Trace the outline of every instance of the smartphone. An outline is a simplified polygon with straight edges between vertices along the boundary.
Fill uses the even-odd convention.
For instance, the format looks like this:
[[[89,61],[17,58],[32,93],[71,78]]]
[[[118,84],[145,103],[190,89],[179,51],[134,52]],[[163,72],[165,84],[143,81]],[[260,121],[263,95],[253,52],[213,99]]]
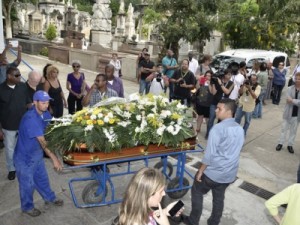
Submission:
[[[9,40],[9,44],[11,44],[13,48],[17,48],[19,44],[18,41],[19,40]]]
[[[184,205],[184,204],[180,199],[169,211],[170,216],[173,217],[177,214],[177,213]]]

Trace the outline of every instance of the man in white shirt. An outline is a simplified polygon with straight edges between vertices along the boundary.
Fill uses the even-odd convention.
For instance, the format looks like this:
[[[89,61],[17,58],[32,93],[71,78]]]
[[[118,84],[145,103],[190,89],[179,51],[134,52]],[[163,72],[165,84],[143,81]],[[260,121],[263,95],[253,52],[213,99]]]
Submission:
[[[242,86],[245,80],[245,77],[241,74],[239,72],[239,64],[235,62],[232,62],[230,66],[232,77],[231,75],[231,80],[234,84],[234,87],[229,97],[229,98],[234,100],[238,99],[239,95],[239,91],[241,84]]]
[[[189,62],[189,69],[192,73],[193,72],[194,75],[196,75],[196,71],[197,71],[199,65],[197,60],[194,58],[193,57],[194,55],[192,51],[191,50],[188,54]]]
[[[163,75],[163,66],[160,64],[158,64],[156,68],[157,68],[157,72],[153,73],[145,79],[147,80],[145,81],[151,82],[150,85],[149,93],[151,93],[154,95],[159,95],[164,93],[165,87],[168,87],[169,85],[168,77],[165,75]]]

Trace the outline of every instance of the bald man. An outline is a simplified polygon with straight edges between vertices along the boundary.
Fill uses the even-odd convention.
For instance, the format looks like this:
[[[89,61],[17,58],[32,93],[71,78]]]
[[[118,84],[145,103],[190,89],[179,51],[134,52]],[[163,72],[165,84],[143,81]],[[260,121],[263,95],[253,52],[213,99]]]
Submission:
[[[28,80],[27,80],[26,84],[30,98],[31,98],[31,101],[33,101],[33,96],[36,91],[37,86],[40,82],[41,78],[41,74],[37,71],[36,71],[32,70],[34,71],[29,72],[28,76]]]

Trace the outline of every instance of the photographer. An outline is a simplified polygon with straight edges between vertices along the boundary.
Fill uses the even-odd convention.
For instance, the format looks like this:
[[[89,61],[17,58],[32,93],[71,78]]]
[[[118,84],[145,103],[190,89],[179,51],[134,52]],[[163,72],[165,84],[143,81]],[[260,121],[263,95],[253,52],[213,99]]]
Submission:
[[[257,83],[257,77],[254,73],[251,76],[251,81],[247,80],[244,83],[241,87],[239,91],[240,96],[239,101],[239,106],[236,113],[235,118],[236,122],[240,124],[243,116],[245,117],[245,120],[243,128],[244,130],[245,136],[250,125],[251,117],[252,117],[252,113],[254,109],[256,104],[256,100],[260,94],[261,90],[261,86]]]
[[[170,82],[174,84],[174,99],[180,100],[182,104],[188,105],[189,107],[191,96],[191,91],[195,86],[195,79],[194,74],[190,71],[189,70],[189,60],[185,59],[184,58],[181,65],[181,69],[177,70],[173,75],[173,76],[170,80]]]
[[[230,70],[226,69],[225,71],[221,70],[212,76],[211,81],[209,85],[209,92],[213,95],[212,104],[210,105],[209,120],[207,126],[207,133],[205,138],[207,139],[209,134],[209,132],[213,125],[216,117],[216,113],[215,112],[217,105],[221,99],[229,98],[234,86],[232,81],[230,80],[231,76],[231,74]]]
[[[150,86],[149,93],[151,93],[154,95],[159,95],[164,93],[165,87],[168,87],[169,85],[168,77],[167,76],[163,74],[163,68],[162,64],[158,64],[156,68],[157,68],[157,71],[148,76],[146,79],[147,82],[150,82]]]

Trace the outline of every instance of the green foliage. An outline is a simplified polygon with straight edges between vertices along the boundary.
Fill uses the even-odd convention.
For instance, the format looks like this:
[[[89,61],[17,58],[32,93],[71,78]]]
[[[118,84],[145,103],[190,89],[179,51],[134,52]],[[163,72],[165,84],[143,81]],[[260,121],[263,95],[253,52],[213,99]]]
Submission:
[[[43,47],[40,52],[40,55],[48,57],[48,48],[47,47]]]
[[[178,54],[178,43],[180,39],[182,39],[192,43],[196,41],[201,41],[206,39],[210,37],[210,33],[216,28],[215,23],[212,22],[211,19],[216,13],[216,4],[218,0],[211,1],[209,0],[202,1],[188,0],[183,1],[171,0],[154,0],[153,10],[157,13],[161,13],[161,22],[159,25],[159,30],[164,39],[164,44],[165,48],[173,48],[174,52]]]
[[[300,21],[297,14],[300,8],[300,2],[295,0],[273,0],[255,1],[248,0],[244,1],[237,1],[234,3],[228,1],[219,6],[219,29],[223,32],[225,43],[234,48],[244,48],[273,49],[287,52],[288,53],[293,53],[295,46],[295,34],[299,29]]]
[[[52,24],[50,24],[47,29],[45,35],[46,39],[49,41],[50,41],[54,40],[57,36],[57,31],[56,27]]]
[[[74,115],[72,117],[68,115],[59,119],[53,119],[53,121],[48,127],[45,135],[48,142],[49,149],[58,151],[61,155],[69,151],[77,151],[76,147],[84,143],[90,152],[99,151],[108,153],[109,152],[119,150],[124,147],[132,147],[138,145],[148,146],[150,144],[166,145],[176,147],[181,144],[186,139],[194,136],[194,133],[189,124],[185,115],[186,107],[182,105],[177,101],[169,102],[168,98],[161,96],[155,96],[151,95],[143,96],[135,95],[135,101],[128,103],[122,103],[112,104],[111,99],[102,101],[103,106],[89,108],[85,108]]]
[[[94,3],[94,0],[73,0],[73,5],[76,4],[78,8],[79,11],[83,11],[88,12],[91,14],[92,14],[92,7]]]

